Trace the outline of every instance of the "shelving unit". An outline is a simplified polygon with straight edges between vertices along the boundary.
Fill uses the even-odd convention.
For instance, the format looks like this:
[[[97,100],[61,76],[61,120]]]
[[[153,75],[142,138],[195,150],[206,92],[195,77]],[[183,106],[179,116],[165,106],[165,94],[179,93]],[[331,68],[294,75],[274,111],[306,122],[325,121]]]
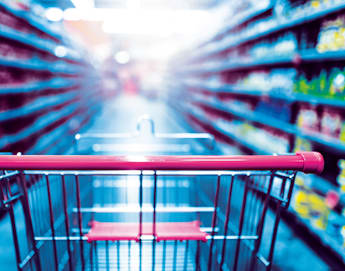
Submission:
[[[5,3],[1,2],[0,3],[0,7],[4,9],[19,19],[23,19],[29,24],[34,27],[50,36],[59,41],[63,40],[63,35],[58,31],[56,27],[55,28],[49,23],[43,19],[38,17],[33,14],[32,13],[21,10],[17,10]]]
[[[38,58],[33,58],[26,60],[8,59],[1,57],[0,58],[0,66],[11,67],[21,69],[39,71],[48,71],[52,73],[60,73],[69,75],[73,75],[79,73],[77,72],[81,72],[81,68],[73,66],[62,61],[58,61],[54,63],[42,60]]]
[[[249,42],[253,41],[275,34],[279,32],[288,30],[291,28],[297,27],[323,18],[328,16],[339,12],[345,9],[345,3],[341,3],[341,0],[339,4],[333,4],[329,6],[313,12],[311,12],[307,15],[295,18],[286,19],[282,22],[276,21],[275,26],[265,30],[251,34],[242,36],[232,39],[232,42],[225,41],[221,42],[217,42],[217,44],[212,44],[208,45],[212,48],[205,48],[200,52],[192,56],[194,60],[203,58],[207,58],[217,54],[221,53],[226,50],[237,47]]]
[[[327,122],[335,125],[335,116],[340,117],[345,128],[345,89],[334,85],[337,70],[339,75],[338,84],[345,75],[345,44],[341,48],[339,40],[327,49],[320,47],[322,34],[334,20],[342,21],[345,15],[345,1],[312,1],[319,3],[319,7],[312,7],[311,1],[303,1],[304,9],[292,5],[285,16],[279,14],[275,2],[271,0],[271,4],[261,10],[250,10],[236,16],[237,21],[226,25],[216,32],[214,37],[180,56],[170,67],[172,87],[175,93],[169,96],[170,103],[179,104],[186,103],[179,108],[188,118],[193,123],[231,145],[238,146],[242,152],[256,154],[271,154],[275,148],[274,144],[287,144],[289,153],[305,148],[323,152],[326,162],[325,175],[313,177],[317,184],[307,188],[326,200],[326,196],[329,191],[336,191],[340,197],[336,210],[329,211],[341,217],[345,210],[345,197],[343,184],[337,184],[337,177],[340,171],[336,163],[345,157],[345,140],[334,132],[327,132]],[[341,238],[345,239],[340,230],[331,235],[325,230],[317,228],[308,219],[301,217],[294,206],[288,214],[292,219],[291,228],[296,223],[300,225],[324,247],[325,254],[332,254],[345,269],[345,255],[344,242],[338,242]],[[304,127],[302,122],[304,110],[316,120],[313,127]],[[265,135],[275,138],[275,142],[262,144]],[[281,85],[277,83],[282,77],[285,81]],[[288,49],[281,50],[283,42]],[[333,35],[329,34],[328,43]],[[254,137],[257,131],[258,140]],[[331,219],[328,224],[333,225]]]
[[[75,45],[63,34],[62,28],[56,24],[46,21],[29,11],[17,10],[4,1],[0,3],[0,15],[3,15],[0,24],[0,35],[1,39],[0,54],[0,67],[7,73],[7,68],[22,80],[13,83],[8,79],[0,85],[1,110],[0,115],[1,128],[0,133],[0,150],[14,153],[19,152],[32,154],[45,153],[61,153],[72,144],[73,134],[88,123],[99,108],[102,97],[99,93],[98,75],[81,48],[75,49]],[[86,75],[90,73],[94,74],[93,79]],[[66,135],[70,135],[71,141],[66,140]]]
[[[343,61],[345,58],[345,50],[334,52],[326,52],[320,53],[315,50],[306,50],[304,51],[287,53],[285,54],[269,55],[261,58],[255,59],[242,59],[235,61],[231,61],[231,63],[225,64],[206,63],[202,66],[198,65],[188,67],[184,70],[181,71],[181,74],[198,75],[209,74],[213,74],[222,72],[250,70],[251,69],[264,67],[283,66],[298,66],[309,63],[310,64],[315,63],[326,62]]]

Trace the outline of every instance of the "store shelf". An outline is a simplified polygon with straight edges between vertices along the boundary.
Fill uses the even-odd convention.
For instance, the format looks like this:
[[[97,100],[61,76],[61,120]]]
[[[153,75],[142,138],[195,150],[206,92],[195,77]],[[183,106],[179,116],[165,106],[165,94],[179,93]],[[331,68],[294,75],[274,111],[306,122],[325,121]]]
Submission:
[[[79,82],[75,80],[58,77],[55,77],[55,78],[47,80],[30,82],[20,85],[15,85],[11,86],[11,85],[0,86],[0,95],[17,94],[32,93],[36,93],[49,89],[57,89],[70,88],[78,85]]]
[[[220,36],[225,34],[230,31],[239,26],[262,14],[272,9],[273,7],[272,1],[265,6],[264,7],[251,9],[246,12],[241,14],[240,18],[236,17],[232,18],[232,23],[228,24],[226,24],[226,27],[221,30],[216,34],[214,39],[215,39]]]
[[[232,71],[248,69],[252,69],[263,66],[271,66],[278,65],[293,64],[294,59],[298,58],[298,54],[285,54],[287,55],[273,56],[257,59],[250,59],[235,61],[228,61],[231,63],[225,64],[209,64],[193,66],[181,71],[181,72],[189,75],[208,74],[217,73],[227,71]]]
[[[234,116],[238,118],[277,129],[277,130],[303,138],[319,144],[326,147],[333,152],[343,154],[345,153],[345,144],[339,140],[328,137],[316,132],[305,131],[296,127],[295,125],[281,121],[263,114],[255,112],[247,111],[226,107],[220,102],[212,101],[206,101],[198,99],[194,99],[194,103],[195,102],[206,105],[211,108],[221,111]]]
[[[70,136],[70,144],[68,144],[70,148],[74,138],[73,132],[71,127],[73,127],[74,118],[67,121],[62,125],[57,127],[48,133],[40,137],[40,139],[25,153],[28,154],[62,154],[61,149],[64,150],[62,145],[66,146],[66,136]],[[99,105],[94,105],[89,108],[88,113],[82,115],[80,121],[79,119],[81,125],[85,124],[85,122],[97,112]],[[65,137],[61,137],[62,134]]]
[[[307,103],[315,105],[324,105],[336,107],[345,107],[345,100],[324,97],[320,97],[312,95],[300,93],[293,93],[285,94],[280,91],[273,91],[275,90],[270,91],[250,90],[246,87],[242,87],[229,85],[217,86],[213,86],[202,83],[187,83],[189,82],[183,84],[188,88],[197,89],[202,89],[206,90],[210,92],[219,93],[228,93],[245,96],[253,96],[259,98],[264,97],[268,97],[270,98],[283,100],[288,103],[299,102]]]
[[[4,148],[7,146],[14,144],[39,132],[45,128],[66,117],[72,114],[77,110],[78,106],[76,104],[72,104],[67,106],[60,110],[52,111],[42,116],[35,121],[34,124],[12,135],[3,135],[0,139],[0,148]]]
[[[247,70],[254,69],[260,67],[266,67],[288,65],[300,65],[306,63],[324,62],[337,61],[341,61],[345,60],[345,50],[333,51],[326,52],[320,53],[313,49],[309,50],[276,55],[270,55],[265,57],[254,59],[249,58],[245,59],[240,59],[236,61],[229,60],[229,63],[223,64],[207,64],[191,66],[180,72],[190,75],[195,75],[210,74],[222,72],[227,71],[232,71]]]
[[[54,73],[72,74],[77,74],[81,69],[66,63],[67,62],[60,61],[50,62],[42,60],[36,57],[34,58],[24,60],[18,59],[8,59],[4,57],[0,56],[0,66],[10,67],[29,70],[42,71],[48,71]]]
[[[267,150],[260,148],[253,144],[240,137],[229,131],[227,131],[220,127],[216,123],[212,122],[212,128],[219,133],[227,137],[238,144],[246,148],[251,150],[257,154],[271,154],[273,153],[267,151]],[[209,124],[210,120],[203,114],[200,112],[195,111],[197,110],[185,110],[185,113],[191,115],[195,118],[199,120],[201,122],[205,124]]]
[[[259,31],[254,34],[250,34],[243,37],[238,38],[234,38],[232,42],[228,42],[224,45],[220,45],[213,49],[207,49],[202,52],[198,53],[198,55],[192,58],[205,58],[215,54],[221,53],[225,50],[233,48],[246,43],[252,41],[274,34],[278,32],[287,30],[291,28],[299,26],[316,20],[324,17],[338,12],[345,9],[345,3],[343,2],[321,9],[310,14],[302,17],[285,19],[283,23],[279,23],[275,26],[263,31]]]
[[[62,40],[62,35],[54,28],[50,25],[48,21],[45,21],[42,17],[42,19],[37,16],[36,16],[25,10],[18,10],[9,6],[8,4],[1,2],[0,3],[0,7],[4,8],[7,11],[16,17],[20,19],[23,19],[29,23],[30,25],[54,38],[58,40]]]
[[[56,56],[55,51],[57,47],[57,46],[61,46],[51,41],[42,39],[39,37],[35,35],[31,34],[22,33],[16,30],[3,25],[0,25],[0,37],[16,41],[34,48],[38,50],[46,52],[52,55]],[[61,59],[67,59],[75,61],[80,61],[80,59],[70,52],[70,49],[67,49],[67,55]]]
[[[342,262],[345,263],[345,252],[344,247],[339,244],[334,238],[325,232],[325,230],[318,229],[310,223],[310,221],[299,216],[294,210],[290,209],[289,209],[291,214],[292,214],[296,222],[303,226],[307,231],[314,236],[319,239],[320,242],[330,251],[334,254],[341,258]]]
[[[19,108],[12,109],[0,112],[0,122],[8,121],[17,118],[31,115],[31,114],[39,112],[39,111],[47,109],[51,107],[55,107],[63,104],[74,99],[78,96],[78,93],[74,92],[70,93],[66,93],[50,96],[41,97],[34,100],[34,101],[27,104]]]

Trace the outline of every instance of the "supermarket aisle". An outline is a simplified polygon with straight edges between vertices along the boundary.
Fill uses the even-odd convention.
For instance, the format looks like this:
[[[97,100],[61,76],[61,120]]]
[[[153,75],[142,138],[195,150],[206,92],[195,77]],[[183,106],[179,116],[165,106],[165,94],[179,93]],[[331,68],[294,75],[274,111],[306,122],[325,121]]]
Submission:
[[[185,132],[187,127],[181,127],[181,123],[176,118],[176,113],[162,103],[155,101],[150,101],[139,96],[128,96],[124,95],[116,99],[108,101],[104,106],[103,112],[94,119],[94,123],[86,130],[82,130],[81,132],[94,133],[118,133],[135,132],[138,118],[144,115],[149,115],[154,122],[155,126],[157,132],[167,133],[178,132]]]
[[[117,99],[108,101],[101,115],[95,117],[93,124],[82,132],[93,133],[118,133],[131,132],[135,130],[138,117],[144,114],[150,114],[155,122],[157,131],[166,133],[191,131],[193,129],[188,125],[178,118],[178,112],[173,111],[163,103],[156,101],[150,101],[143,98],[130,96],[122,96]],[[281,223],[279,231],[275,254],[274,266],[273,270],[305,270],[306,265],[316,271],[321,271],[328,270],[327,266],[308,248],[293,233],[286,224]],[[14,254],[7,248],[12,245],[10,224],[7,217],[0,224],[0,229],[2,233],[0,240],[0,266],[8,266],[8,270],[15,270],[15,264]],[[267,223],[272,223],[272,215],[268,215]],[[21,211],[18,207],[15,211],[20,215]],[[23,228],[18,230],[23,233]]]

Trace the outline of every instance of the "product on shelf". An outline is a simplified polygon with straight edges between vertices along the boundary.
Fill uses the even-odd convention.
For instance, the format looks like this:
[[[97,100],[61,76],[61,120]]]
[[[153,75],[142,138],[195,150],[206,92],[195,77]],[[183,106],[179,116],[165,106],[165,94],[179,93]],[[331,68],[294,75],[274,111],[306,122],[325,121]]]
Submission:
[[[300,217],[309,221],[312,226],[318,229],[322,230],[326,230],[328,225],[329,215],[330,217],[331,209],[329,203],[326,199],[327,197],[322,196],[317,193],[311,188],[313,180],[311,179],[314,177],[303,174],[298,174],[295,181],[295,189],[292,200],[292,207],[295,211]],[[335,202],[333,200],[332,204]]]
[[[265,41],[255,44],[250,50],[250,54],[254,57],[252,58],[257,58],[272,57],[273,54],[275,57],[286,54],[290,54],[296,51],[297,51],[297,40],[295,34],[292,32],[287,32],[277,38],[276,40],[272,41]]]
[[[302,105],[300,108],[297,119],[297,126],[304,130],[314,131],[318,132],[319,130],[319,121],[317,112],[315,107],[311,105]]]
[[[253,91],[264,92],[273,92],[276,94],[282,94],[282,96],[287,96],[291,94],[293,90],[294,82],[296,75],[296,70],[292,68],[290,69],[273,69],[269,71],[265,70],[258,70],[251,72],[244,78],[237,81],[237,85],[245,90],[248,89]]]
[[[343,100],[345,96],[345,71],[335,67],[328,72],[324,69],[318,74],[313,75],[310,79],[303,73],[299,76],[298,76],[293,88],[294,92],[317,96],[325,97],[329,97],[337,99]]]
[[[342,16],[338,16],[335,20],[327,20],[323,22],[318,38],[317,49],[317,51],[321,52],[330,51],[334,51],[341,50],[345,49],[345,17],[343,14]]]
[[[321,119],[321,133],[330,137],[333,137],[339,139],[342,131],[344,120],[343,120],[341,112],[335,110],[331,108],[324,108]]]
[[[294,152],[303,151],[312,151],[312,146],[311,142],[307,140],[297,136],[296,135],[294,147]]]
[[[265,99],[261,99],[257,104],[255,108],[255,112],[260,113],[265,116],[269,116],[272,118],[279,120],[279,121],[289,123],[291,119],[291,107],[289,104],[285,103],[278,99],[271,99],[267,100]]]
[[[285,153],[289,152],[289,140],[287,136],[283,134],[279,133],[272,129],[266,128],[268,129],[258,128],[247,122],[239,120],[231,120],[217,119],[217,125],[227,131],[228,131],[244,141],[239,143],[247,147],[252,148],[249,146],[259,146],[259,148],[269,153]]]
[[[337,183],[339,184],[340,188],[340,192],[343,194],[345,194],[345,160],[341,159],[340,159],[338,163],[339,169],[340,167],[340,172],[337,178]]]
[[[331,71],[329,79],[329,94],[334,97],[338,97],[343,98],[345,95],[345,72],[337,68],[335,68]]]

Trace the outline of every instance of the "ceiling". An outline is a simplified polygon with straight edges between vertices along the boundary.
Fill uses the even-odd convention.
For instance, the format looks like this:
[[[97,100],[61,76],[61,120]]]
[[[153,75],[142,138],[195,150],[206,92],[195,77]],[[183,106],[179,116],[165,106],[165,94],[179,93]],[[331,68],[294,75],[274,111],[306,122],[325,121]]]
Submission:
[[[221,2],[221,0],[141,0],[141,6],[148,8],[162,8],[183,9],[206,9],[212,7]],[[94,0],[96,8],[126,8],[128,0]],[[71,0],[35,0],[39,3],[46,7],[59,7],[63,9],[74,7]]]

